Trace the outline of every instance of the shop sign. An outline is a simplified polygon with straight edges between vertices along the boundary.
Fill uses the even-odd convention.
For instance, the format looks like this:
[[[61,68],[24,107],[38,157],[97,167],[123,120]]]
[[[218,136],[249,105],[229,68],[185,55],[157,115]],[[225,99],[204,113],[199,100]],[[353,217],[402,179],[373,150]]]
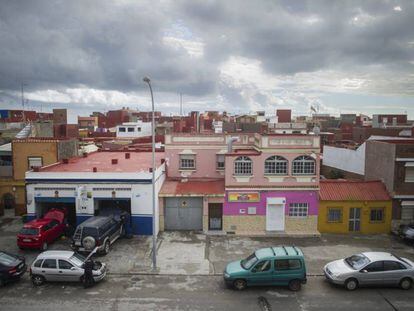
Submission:
[[[228,195],[228,202],[259,202],[260,200],[260,193],[258,192],[229,192]]]

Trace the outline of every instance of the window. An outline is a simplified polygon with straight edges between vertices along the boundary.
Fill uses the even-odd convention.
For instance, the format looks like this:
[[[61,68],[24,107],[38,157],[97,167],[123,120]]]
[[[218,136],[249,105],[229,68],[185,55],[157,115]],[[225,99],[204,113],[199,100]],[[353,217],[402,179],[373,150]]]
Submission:
[[[74,266],[68,262],[64,260],[58,260],[59,265],[59,269],[69,270]]]
[[[45,259],[43,263],[42,268],[46,268],[55,269],[56,267],[56,260],[54,259]]]
[[[216,156],[216,169],[219,170],[224,170],[225,166],[225,156],[224,154],[220,154]]]
[[[384,271],[402,270],[407,268],[400,263],[395,261],[384,261]]]
[[[275,270],[293,270],[300,269],[301,267],[301,263],[299,259],[284,259],[280,260],[275,260],[274,262],[275,266]]]
[[[252,161],[249,157],[245,156],[241,156],[237,158],[236,159],[234,163],[234,174],[237,175],[252,175]]]
[[[34,167],[42,167],[42,158],[40,157],[28,157],[28,166],[31,170]]]
[[[414,182],[414,167],[405,167],[405,182]]]
[[[135,131],[134,127],[128,127],[127,130],[128,128],[128,132],[134,132]]]
[[[119,132],[126,132],[126,128],[124,127],[119,127]]]
[[[289,216],[292,217],[307,217],[308,215],[308,203],[290,203],[289,206]]]
[[[284,158],[280,156],[271,156],[265,160],[265,174],[272,175],[287,175],[287,173],[288,161]]]
[[[35,267],[40,268],[42,263],[43,259],[40,259],[36,261],[34,265]]]
[[[265,260],[267,261],[262,261],[256,264],[256,265],[252,270],[252,272],[262,272],[269,271],[271,266],[271,264],[270,260]]]
[[[371,209],[370,214],[370,221],[373,222],[383,222],[384,220],[384,209],[382,208],[374,208],[376,209]]]
[[[189,154],[185,155],[180,155],[180,169],[182,170],[186,170],[195,169],[195,155],[193,154]]]
[[[315,161],[312,157],[308,156],[299,156],[293,161],[292,166],[293,166],[292,173],[295,175],[314,175],[315,173]]]
[[[342,222],[342,209],[340,208],[328,208],[328,222]]]
[[[366,270],[369,272],[379,272],[384,271],[384,268],[383,261],[376,261],[378,262],[374,262],[368,265],[365,269]]]
[[[53,228],[59,225],[60,223],[56,220],[52,220],[50,223],[51,228]]]
[[[138,127],[137,130],[139,132],[141,132],[141,127]]]

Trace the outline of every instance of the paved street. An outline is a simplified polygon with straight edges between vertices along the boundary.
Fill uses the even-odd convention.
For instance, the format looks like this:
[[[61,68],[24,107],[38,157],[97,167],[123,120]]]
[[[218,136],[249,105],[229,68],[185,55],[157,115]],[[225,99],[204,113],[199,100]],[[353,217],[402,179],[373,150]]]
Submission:
[[[288,310],[292,311],[331,310],[382,310],[386,311],[399,310],[413,310],[414,302],[414,290],[406,291],[392,288],[360,289],[354,292],[348,292],[341,288],[335,287],[329,284],[321,277],[311,277],[307,285],[298,293],[291,292],[285,288],[277,287],[268,287],[250,288],[242,292],[238,292],[225,287],[220,277],[214,276],[119,276],[111,275],[108,279],[92,288],[86,290],[79,284],[47,284],[38,288],[32,286],[27,276],[18,283],[10,284],[0,290],[0,309],[10,311],[19,310],[78,310],[82,309],[86,310]],[[270,308],[266,309],[261,303],[267,303]]]

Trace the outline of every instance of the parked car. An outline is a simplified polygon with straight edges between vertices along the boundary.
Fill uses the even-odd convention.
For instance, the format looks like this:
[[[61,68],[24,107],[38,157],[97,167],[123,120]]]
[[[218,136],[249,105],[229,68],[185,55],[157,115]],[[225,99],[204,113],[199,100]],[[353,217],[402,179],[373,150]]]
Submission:
[[[7,283],[11,281],[18,280],[26,272],[27,266],[26,268],[25,258],[21,256],[15,255],[4,251],[0,251],[0,287]]]
[[[414,242],[414,224],[410,224],[408,225],[402,225],[400,226],[398,231],[398,235],[405,240],[411,241]]]
[[[282,246],[259,249],[245,259],[232,262],[227,265],[224,272],[224,280],[226,285],[231,286],[238,290],[244,290],[247,286],[268,285],[277,285],[286,286],[293,291],[297,291],[301,289],[301,285],[306,283],[306,267],[303,253],[300,249],[294,246]]]
[[[51,209],[42,218],[33,220],[25,224],[18,234],[17,237],[17,244],[20,249],[24,249],[26,248],[47,250],[49,244],[53,243],[55,240],[64,235],[67,228],[66,217],[66,209]]]
[[[396,255],[384,252],[364,252],[366,253],[356,254],[344,259],[340,259],[329,263],[323,269],[327,280],[332,283],[342,285],[348,290],[354,290],[359,286],[382,285],[397,285],[403,289],[410,289],[414,279],[414,263],[406,258],[401,258]]]
[[[39,254],[32,264],[30,269],[30,273],[32,281],[35,286],[39,286],[48,281],[53,281],[60,282],[58,281],[71,282],[83,282],[84,270],[84,263],[92,256],[93,252],[86,258],[80,254],[70,251],[46,251]],[[93,278],[95,282],[99,282],[106,276],[107,270],[106,264],[98,261],[94,261]]]
[[[98,252],[104,254],[109,253],[111,245],[119,238],[125,234],[123,220],[124,219],[104,216],[95,216],[90,218],[78,225],[73,236],[72,248],[77,251],[84,252],[92,251],[96,247],[98,247]]]

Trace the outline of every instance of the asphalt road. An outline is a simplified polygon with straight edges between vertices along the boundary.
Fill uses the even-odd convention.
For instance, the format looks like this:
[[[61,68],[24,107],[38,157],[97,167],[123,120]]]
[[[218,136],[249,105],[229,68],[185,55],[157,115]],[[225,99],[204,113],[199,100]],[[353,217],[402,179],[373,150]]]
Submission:
[[[295,293],[280,287],[264,287],[250,288],[241,292],[234,291],[225,287],[220,277],[214,276],[154,276],[146,275],[122,276],[110,275],[107,279],[91,288],[86,290],[79,284],[68,284],[54,283],[46,284],[40,287],[33,287],[27,275],[19,282],[10,284],[0,289],[0,310],[12,311],[17,310],[51,310],[56,311],[73,310],[260,310],[287,310],[291,311],[330,310],[362,310],[366,311],[375,310],[414,310],[414,289],[406,291],[395,288],[358,289],[354,292],[348,292],[343,289],[329,284],[321,277],[311,277],[307,283],[300,292]]]

